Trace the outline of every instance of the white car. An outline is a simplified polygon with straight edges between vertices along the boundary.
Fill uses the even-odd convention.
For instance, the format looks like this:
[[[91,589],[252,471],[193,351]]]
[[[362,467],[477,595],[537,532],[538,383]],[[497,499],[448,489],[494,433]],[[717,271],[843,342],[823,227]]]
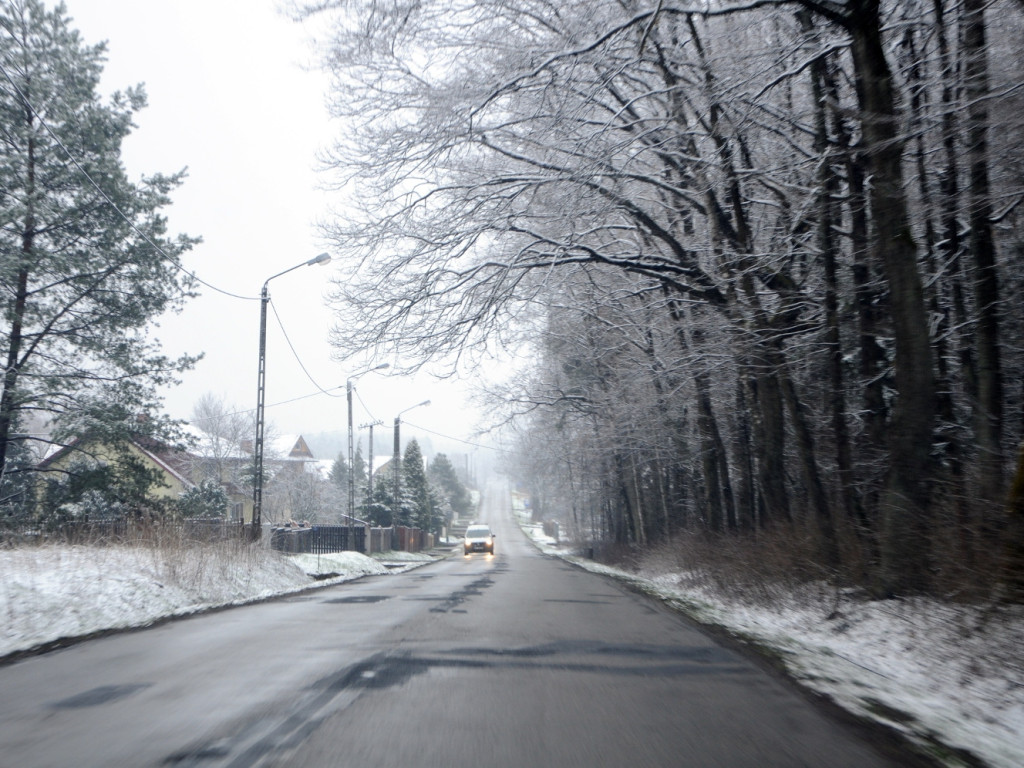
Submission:
[[[487,525],[473,523],[467,529],[464,541],[464,554],[468,555],[472,552],[486,552],[494,555],[494,540],[495,536]]]

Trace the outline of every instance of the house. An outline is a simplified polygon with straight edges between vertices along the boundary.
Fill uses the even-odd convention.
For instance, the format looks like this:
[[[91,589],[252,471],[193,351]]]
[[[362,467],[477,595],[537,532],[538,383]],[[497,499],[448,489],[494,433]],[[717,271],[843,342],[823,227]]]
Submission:
[[[175,448],[149,437],[134,435],[116,448],[87,438],[76,439],[69,444],[49,453],[36,467],[46,475],[66,477],[75,464],[85,461],[100,465],[119,465],[131,460],[154,472],[159,479],[145,494],[155,500],[175,500],[188,489],[198,487],[203,481],[213,480],[222,487],[228,498],[227,518],[232,521],[249,522],[253,516],[253,458],[251,441],[227,440],[187,426],[193,448],[188,451]],[[265,465],[265,505],[278,508],[275,516],[284,519],[296,516],[309,517],[309,510],[304,508],[319,495],[315,486],[325,479],[324,470],[326,463],[317,461],[301,434],[274,438],[267,447],[268,459]],[[280,496],[278,503],[273,505],[273,496]]]
[[[220,484],[228,497],[227,519],[237,522],[251,522],[253,514],[253,492],[252,483],[253,465],[252,442],[248,440],[238,441],[209,433],[187,424],[185,429],[191,438],[194,459],[189,479],[198,484],[204,480],[213,480]]]
[[[133,435],[115,447],[89,438],[76,438],[67,445],[57,448],[44,457],[36,467],[44,476],[68,478],[82,462],[87,462],[94,467],[134,465],[154,472],[159,481],[151,485],[145,492],[146,497],[159,501],[177,499],[184,491],[196,485],[190,477],[194,456],[187,452],[142,435]]]
[[[263,509],[263,519],[269,522],[308,518],[311,514],[310,505],[319,503],[317,486],[329,477],[329,468],[324,472],[325,462],[317,460],[303,437],[294,434],[270,438],[265,445]],[[244,515],[244,522],[251,522],[253,513],[253,441],[248,438],[232,443],[197,430],[192,431],[208,476],[217,476],[231,499],[230,518],[235,520]]]
[[[292,520],[316,520],[326,510],[333,506],[327,496],[330,463],[317,460],[302,435],[285,435],[271,439],[267,447],[266,476],[264,494],[264,518],[270,522],[282,522]],[[324,467],[328,467],[325,475]]]
[[[295,434],[269,438],[265,444],[263,514],[264,520],[270,521],[296,518],[300,519],[310,516],[309,504],[317,500],[316,484],[328,477],[323,472],[324,463],[317,460],[303,437]],[[216,479],[229,497],[228,518],[233,521],[251,522],[253,515],[253,475],[254,469],[253,440],[249,438],[233,439],[205,432],[195,427],[188,427],[196,457],[191,479],[197,483],[204,479]]]
[[[268,452],[284,465],[293,469],[304,470],[304,464],[317,461],[301,435],[285,435],[271,439]]]
[[[385,456],[374,458],[374,462],[373,477],[375,482],[383,480],[390,481],[394,474],[394,470],[393,457]]]
[[[251,522],[253,515],[253,493],[252,480],[254,468],[253,443],[252,439],[232,440],[192,427],[187,429],[192,438],[194,457],[191,480],[197,484],[203,479],[213,479],[220,483],[229,498],[228,520]],[[287,435],[270,439],[265,447],[264,479],[264,513],[285,519],[292,516],[292,502],[286,501],[283,509],[277,509],[273,497],[276,486],[291,489],[304,474],[311,472],[320,477],[319,465],[303,437],[299,435]]]

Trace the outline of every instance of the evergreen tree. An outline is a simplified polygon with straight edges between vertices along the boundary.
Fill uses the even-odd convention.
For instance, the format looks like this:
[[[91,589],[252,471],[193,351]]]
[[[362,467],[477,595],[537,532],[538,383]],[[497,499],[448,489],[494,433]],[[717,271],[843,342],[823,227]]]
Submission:
[[[185,517],[206,518],[218,518],[225,517],[229,500],[224,488],[216,481],[208,479],[202,481],[199,485],[189,488],[180,495],[177,501],[177,512]]]
[[[29,477],[23,473],[16,473],[4,477],[0,487],[0,527],[18,527],[30,521],[35,512],[35,502],[34,489]],[[13,465],[29,466],[34,460],[26,443],[18,439],[10,444],[10,460]],[[23,428],[18,418],[14,431],[21,432]]]
[[[137,414],[154,412],[160,402],[154,392],[192,364],[194,358],[169,359],[161,355],[146,328],[152,319],[179,307],[191,295],[192,281],[179,267],[178,257],[196,242],[186,237],[167,238],[165,219],[161,213],[184,174],[144,176],[137,184],[129,181],[120,160],[122,142],[131,131],[134,112],[146,105],[144,90],[137,86],[115,94],[104,104],[97,94],[105,46],[84,44],[61,5],[50,11],[38,0],[6,0],[0,3],[0,217],[0,346],[4,369],[0,402],[0,476],[6,477],[32,468],[10,448],[19,414],[38,411],[51,415],[59,437],[86,429],[117,441],[130,432],[170,436],[169,421],[150,418],[140,423]]]
[[[423,457],[418,442],[414,439],[407,444],[402,463],[403,487],[403,510],[408,506],[410,524],[427,531],[440,532],[440,521],[437,516],[438,503],[435,493],[427,479]]]
[[[436,455],[428,468],[428,474],[431,480],[438,488],[440,492],[450,505],[452,512],[460,518],[471,517],[472,503],[469,492],[462,483],[448,457],[441,453]]]
[[[347,460],[343,452],[339,453],[332,466],[329,477],[330,481],[342,489],[347,489],[349,470]]]
[[[363,456],[361,444],[356,446],[353,462],[354,477],[357,488],[365,486],[367,481],[367,463]]]
[[[54,528],[66,523],[121,519],[130,515],[141,516],[146,515],[161,516],[170,508],[169,500],[152,497],[151,490],[164,484],[158,470],[145,464],[137,455],[123,447],[102,456],[92,454],[88,447],[84,447],[78,457],[61,473],[48,479],[43,487],[40,521],[45,527]]]
[[[349,474],[349,465],[345,452],[339,452],[332,466],[329,477],[332,483],[347,491]],[[367,476],[367,466],[362,454],[361,444],[356,447],[356,452],[352,463],[354,467],[354,481],[357,489],[366,485]]]
[[[363,510],[364,517],[376,526],[388,527],[396,523],[393,518],[393,487],[391,483],[381,481],[374,484],[372,500],[368,507]]]

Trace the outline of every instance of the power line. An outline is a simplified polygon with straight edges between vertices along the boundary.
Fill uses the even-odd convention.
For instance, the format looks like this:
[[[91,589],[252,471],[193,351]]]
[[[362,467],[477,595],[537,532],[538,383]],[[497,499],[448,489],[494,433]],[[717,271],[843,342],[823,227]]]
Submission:
[[[325,394],[335,397],[340,397],[340,395],[332,395],[329,391],[322,390],[314,392],[266,405],[267,409],[296,402]],[[225,414],[217,414],[204,419],[199,419],[194,421],[206,421],[238,415],[246,415],[252,413],[257,409],[253,408],[246,409]]]
[[[507,453],[512,453],[508,449],[477,443],[459,438],[422,427],[407,421],[402,422],[413,428],[447,439],[474,447],[492,450]]]
[[[291,341],[273,302],[268,299],[268,302],[273,310],[273,314],[282,333],[297,363],[310,382],[322,393],[332,397],[339,397],[342,395],[336,395],[324,388],[314,379],[305,366]]]
[[[261,297],[240,295],[221,288],[206,281],[188,269],[159,245],[129,217],[119,207],[96,181],[45,120],[12,77],[1,61],[0,70],[17,95],[41,126],[60,148],[74,166],[103,199],[133,231],[177,269],[200,284],[216,292],[229,297],[247,301],[260,301]],[[324,388],[312,377],[295,348],[273,303],[268,300],[274,311],[274,316],[294,358],[305,375],[318,391],[268,405],[268,408],[292,403],[322,394],[332,397],[341,397]],[[448,435],[407,422],[410,426],[440,437],[474,447],[500,451],[505,450]],[[375,420],[372,413],[356,390],[357,398],[371,419]],[[224,415],[227,416],[250,414],[254,408]]]
[[[353,390],[355,393],[356,397],[362,406],[363,406],[364,410],[370,418],[371,421],[378,421],[362,399],[357,388],[353,385]]]

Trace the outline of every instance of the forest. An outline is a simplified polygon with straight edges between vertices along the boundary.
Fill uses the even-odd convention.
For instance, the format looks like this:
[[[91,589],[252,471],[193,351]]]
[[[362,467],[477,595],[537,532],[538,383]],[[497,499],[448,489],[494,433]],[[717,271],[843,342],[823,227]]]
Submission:
[[[1022,201],[1024,197],[1024,3],[1019,0],[811,0],[686,3],[669,0],[455,0],[327,2],[299,13],[331,16],[333,32],[322,53],[333,80],[331,108],[343,128],[325,160],[337,188],[359,204],[325,223],[324,232],[349,261],[334,285],[334,344],[339,351],[387,350],[403,359],[473,366],[501,349],[515,350],[522,364],[492,397],[519,442],[512,474],[528,489],[538,513],[561,517],[578,543],[609,553],[664,546],[697,553],[713,568],[717,556],[771,562],[790,575],[864,586],[879,596],[924,593],[1024,599],[1024,349]]]

